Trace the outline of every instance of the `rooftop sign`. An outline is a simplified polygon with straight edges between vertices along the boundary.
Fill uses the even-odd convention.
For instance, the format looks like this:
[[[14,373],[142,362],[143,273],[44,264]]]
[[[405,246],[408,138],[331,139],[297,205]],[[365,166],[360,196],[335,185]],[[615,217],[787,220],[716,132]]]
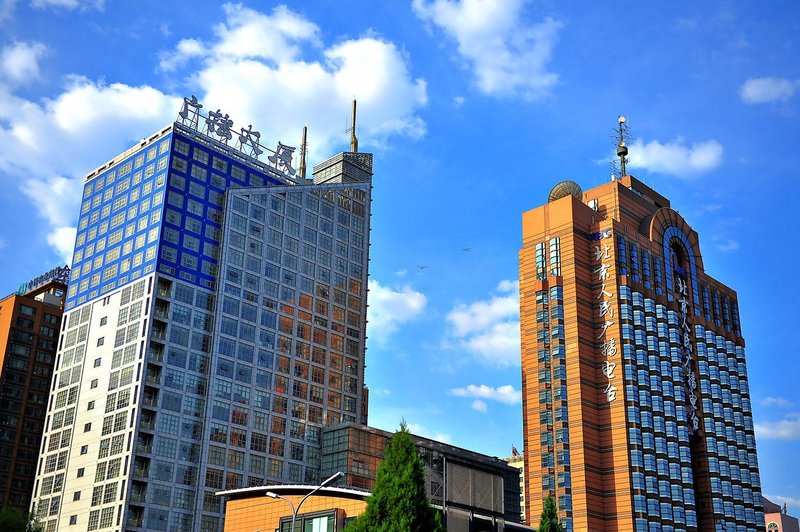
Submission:
[[[68,265],[63,266],[65,267],[57,267],[44,274],[25,283],[20,284],[16,294],[22,295],[30,291],[51,281],[56,281],[68,284],[71,271]]]
[[[200,110],[203,106],[194,95],[189,98],[185,97],[177,121],[181,124],[206,135],[226,145],[236,136],[233,147],[246,155],[258,159],[266,150],[269,154],[266,158],[266,164],[290,176],[294,176],[296,171],[291,165],[295,147],[288,146],[278,142],[276,149],[272,150],[260,144],[260,132],[252,130],[252,125],[241,127],[237,131],[231,118],[220,110],[208,112],[206,116],[202,115]]]

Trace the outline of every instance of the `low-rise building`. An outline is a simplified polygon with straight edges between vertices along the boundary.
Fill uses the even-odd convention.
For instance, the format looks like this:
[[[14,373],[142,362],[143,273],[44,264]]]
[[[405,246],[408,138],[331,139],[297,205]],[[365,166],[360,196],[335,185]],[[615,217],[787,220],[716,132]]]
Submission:
[[[772,502],[765,497],[763,499],[765,514],[765,528],[767,532],[800,532],[800,527],[798,523],[798,519],[787,514],[785,505],[783,508],[778,504]]]
[[[483,531],[488,532],[533,530],[520,523],[520,494],[519,471],[502,460],[419,436],[411,435],[425,465],[427,494],[432,505],[441,511],[448,531],[453,532]],[[393,433],[353,423],[344,423],[324,428],[322,435],[321,477],[326,478],[338,472],[346,473],[340,487],[328,487],[320,489],[307,499],[297,513],[297,523],[305,523],[301,529],[322,532],[342,530],[349,520],[361,514],[366,506],[366,500],[375,484],[377,470]],[[216,494],[227,498],[225,513],[225,532],[290,530],[293,509],[317,486],[293,485],[274,485],[223,491]]]
[[[70,268],[57,268],[22,285],[17,292],[0,300],[0,507],[10,506],[27,511],[31,500],[47,406]],[[52,460],[42,464],[44,468],[51,468],[64,459],[65,453],[61,451],[52,455]],[[73,375],[67,375],[56,383],[56,390],[61,390],[65,383],[74,382]],[[74,411],[63,415],[75,415]]]

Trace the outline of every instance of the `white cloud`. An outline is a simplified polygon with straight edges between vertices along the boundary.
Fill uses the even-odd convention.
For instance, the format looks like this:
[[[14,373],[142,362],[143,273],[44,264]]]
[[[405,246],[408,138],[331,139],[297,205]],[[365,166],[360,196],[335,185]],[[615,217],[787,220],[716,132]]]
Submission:
[[[518,365],[520,361],[519,312],[519,302],[518,281],[502,281],[497,288],[498,293],[487,300],[474,302],[470,304],[459,303],[446,317],[451,326],[450,334],[452,343],[472,353],[486,363],[502,366]]]
[[[17,97],[0,88],[0,170],[8,175],[30,200],[38,213],[50,225],[48,241],[60,258],[70,257],[74,239],[70,234],[78,208],[83,175],[104,162],[145,134],[164,126],[175,114],[180,100],[147,86],[133,87],[123,84],[95,83],[80,77],[70,77],[63,93],[54,98],[37,103]]]
[[[716,245],[717,249],[722,252],[731,252],[739,249],[740,245],[738,241],[734,239],[728,239]]]
[[[0,54],[0,73],[4,79],[8,82],[16,84],[23,84],[40,78],[39,61],[46,52],[48,50],[44,44],[37,42],[17,42],[12,45],[5,47]]]
[[[320,45],[318,40],[319,28],[316,24],[306,20],[283,5],[274,8],[270,16],[244,7],[240,4],[227,3],[223,7],[228,22],[215,25],[214,31],[219,39],[215,47],[215,53],[220,56],[239,57],[255,57],[277,61],[294,60],[300,53],[300,43],[309,40],[314,44]]]
[[[762,78],[753,78],[749,79],[743,83],[739,90],[739,94],[742,101],[749,104],[757,104],[784,101],[789,100],[800,87],[800,80],[793,81],[781,78],[767,77]]]
[[[462,107],[466,100],[463,96],[455,96],[453,99],[453,105],[456,107]]]
[[[457,42],[459,55],[471,66],[478,88],[485,93],[498,96],[521,96],[527,99],[538,99],[548,95],[558,81],[558,75],[547,70],[562,23],[549,17],[534,25],[527,25],[522,19],[522,10],[530,0],[414,0],[412,6],[415,14],[424,21],[433,23]]]
[[[61,177],[57,177],[47,180],[32,179],[23,183],[23,191],[34,203],[41,214],[54,226],[66,225],[71,219],[71,215],[78,207],[81,190],[76,181]]]
[[[209,107],[222,107],[239,125],[251,124],[268,143],[284,142],[296,146],[303,122],[308,124],[311,160],[329,156],[333,147],[342,144],[349,138],[344,132],[343,123],[349,112],[353,96],[358,100],[359,119],[357,126],[362,147],[383,145],[391,136],[398,135],[419,138],[426,133],[425,123],[414,112],[427,103],[427,88],[424,80],[411,78],[406,56],[392,43],[374,35],[341,41],[326,48],[321,41],[320,28],[283,6],[277,7],[268,15],[237,5],[227,4],[224,9],[227,21],[214,27],[215,38],[209,42],[181,40],[175,51],[162,54],[161,66],[177,70],[198,60],[202,64],[197,71],[176,75],[188,76],[201,91],[201,100]]]
[[[359,133],[362,147],[385,143],[393,135],[420,137],[425,133],[425,124],[414,112],[427,103],[425,80],[412,79],[405,55],[392,43],[374,35],[340,42],[324,49],[317,26],[282,6],[268,15],[236,5],[224,6],[225,23],[215,26],[214,36],[208,43],[189,37],[181,39],[173,52],[161,55],[161,66],[174,70],[181,80],[199,88],[197,94],[207,108],[223,107],[240,127],[251,123],[265,144],[275,146],[279,140],[296,146],[304,120],[309,124],[310,164],[331,154],[348,139],[342,128],[354,94],[359,100]],[[0,83],[0,170],[13,179],[33,200],[41,216],[50,222],[53,243],[60,254],[66,227],[73,224],[78,210],[68,201],[61,203],[31,192],[31,176],[44,183],[56,182],[63,177],[80,189],[85,174],[176,118],[182,98],[156,87],[90,80],[79,75],[69,76],[61,93],[51,98],[35,101],[16,96],[9,86]],[[76,1],[38,2],[39,7],[58,5],[67,8],[102,7],[102,2],[80,2]],[[308,48],[322,60],[310,60],[304,55]],[[35,74],[39,70],[28,66],[27,75]],[[17,72],[23,75],[26,71],[17,65]]]
[[[454,396],[486,399],[513,405],[521,403],[521,391],[514,389],[512,384],[495,387],[492,387],[484,384],[478,385],[471,384],[466,387],[453,389],[449,392]]]
[[[644,169],[651,172],[668,174],[681,178],[687,178],[711,171],[718,167],[722,163],[723,149],[721,144],[715,140],[700,142],[687,146],[684,139],[680,137],[672,141],[665,143],[655,140],[646,143],[638,139],[630,146],[629,167]]]
[[[787,408],[793,405],[792,403],[784,398],[778,397],[767,396],[760,400],[759,403],[765,406],[772,406],[782,408]]]
[[[55,227],[47,236],[47,241],[56,251],[61,256],[61,263],[71,265],[72,262],[74,246],[77,232],[75,227]]]
[[[448,434],[441,432],[432,431],[425,426],[413,423],[408,423],[407,426],[408,431],[412,434],[444,443],[449,443],[452,441],[452,437]]]
[[[1,23],[10,18],[15,8],[16,0],[0,0],[0,23]]]
[[[477,400],[474,400],[471,406],[475,410],[482,413],[486,413],[488,410],[488,406],[485,402],[485,401],[479,399],[475,399]]]
[[[159,71],[170,72],[183,65],[191,59],[204,56],[207,52],[202,41],[196,39],[188,38],[179,41],[174,51],[162,52],[159,55]]]
[[[756,436],[761,439],[778,440],[800,440],[800,413],[787,413],[784,418],[778,421],[766,421],[755,423]]]
[[[51,7],[68,9],[72,10],[77,9],[85,9],[92,8],[100,10],[104,8],[105,0],[90,0],[86,1],[82,0],[34,0],[31,2],[34,7],[41,8],[46,8]]]
[[[388,340],[392,333],[396,332],[402,324],[412,321],[420,316],[427,303],[427,299],[425,295],[407,286],[397,290],[382,286],[376,280],[369,280],[368,309],[368,324],[367,333],[370,338],[375,338],[380,344],[385,344]]]

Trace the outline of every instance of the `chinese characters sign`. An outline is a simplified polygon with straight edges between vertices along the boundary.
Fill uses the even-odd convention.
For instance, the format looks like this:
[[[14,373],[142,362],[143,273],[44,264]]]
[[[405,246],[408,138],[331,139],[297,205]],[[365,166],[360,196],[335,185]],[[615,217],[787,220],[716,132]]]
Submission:
[[[291,165],[295,148],[279,143],[274,151],[260,144],[260,132],[252,130],[252,125],[248,125],[247,128],[241,127],[237,130],[232,119],[220,110],[209,111],[207,116],[203,117],[200,110],[203,106],[194,95],[189,98],[184,98],[182,107],[178,115],[178,122],[204,134],[226,145],[236,136],[237,140],[234,147],[244,154],[257,159],[266,150],[271,154],[267,158],[266,164],[285,174],[292,176],[297,172]],[[203,126],[200,125],[203,118]]]
[[[693,347],[691,341],[691,328],[687,322],[688,313],[687,284],[685,280],[680,276],[680,272],[676,269],[679,274],[675,276],[676,283],[677,300],[680,307],[680,340],[682,355],[682,364],[687,391],[687,395],[689,404],[688,415],[692,433],[696,433],[699,430],[697,382],[697,378],[692,365],[692,357]]]
[[[600,290],[596,298],[597,302],[598,316],[602,323],[602,329],[596,340],[600,342],[600,347],[603,358],[601,365],[601,372],[608,380],[604,393],[609,403],[615,400],[618,389],[615,385],[616,375],[618,347],[617,340],[613,335],[608,334],[609,329],[614,325],[614,311],[615,295],[613,291],[615,284],[610,274],[611,246],[604,241],[611,237],[611,227],[601,232],[592,234],[600,237],[590,238],[594,242],[598,242],[593,251],[593,264],[597,266],[592,270],[600,284]]]
[[[20,285],[16,294],[22,295],[30,291],[51,281],[58,281],[66,284],[68,283],[71,271],[69,267],[66,265],[63,267],[57,267],[40,276]]]

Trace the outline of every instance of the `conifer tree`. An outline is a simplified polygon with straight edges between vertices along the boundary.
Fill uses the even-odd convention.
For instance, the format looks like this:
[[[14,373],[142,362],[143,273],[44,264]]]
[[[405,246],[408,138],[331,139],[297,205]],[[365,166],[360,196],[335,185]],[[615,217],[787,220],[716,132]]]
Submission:
[[[402,423],[399,431],[395,433],[386,449],[384,458],[377,470],[376,482],[371,495],[367,499],[366,511],[347,527],[346,532],[445,532],[439,512],[430,505],[426,494],[424,465],[412,440],[405,423]]]
[[[563,527],[559,521],[554,499],[549,495],[545,500],[537,532],[563,532]]]
[[[4,532],[43,532],[43,528],[34,514],[28,513],[12,507],[0,508],[0,529]]]

